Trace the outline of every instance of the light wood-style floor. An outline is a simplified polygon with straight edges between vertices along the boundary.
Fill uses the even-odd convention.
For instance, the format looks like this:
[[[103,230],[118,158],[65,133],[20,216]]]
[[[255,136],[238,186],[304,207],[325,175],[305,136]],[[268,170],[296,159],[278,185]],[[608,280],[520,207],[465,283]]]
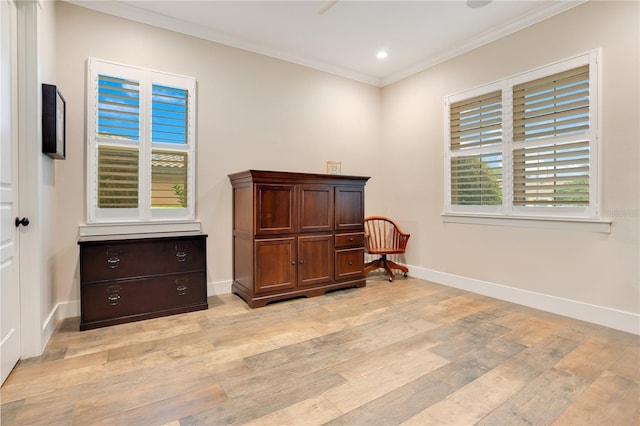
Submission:
[[[20,361],[1,390],[2,424],[153,425],[221,425],[225,424],[288,425],[340,424],[345,425],[491,425],[546,424],[569,425],[638,425],[640,421],[639,340],[637,336],[411,278],[399,278],[389,284],[382,275],[373,275],[366,288],[337,291],[320,297],[287,301],[252,310],[232,294],[210,298],[210,310],[81,332],[76,318],[62,322],[41,357]]]

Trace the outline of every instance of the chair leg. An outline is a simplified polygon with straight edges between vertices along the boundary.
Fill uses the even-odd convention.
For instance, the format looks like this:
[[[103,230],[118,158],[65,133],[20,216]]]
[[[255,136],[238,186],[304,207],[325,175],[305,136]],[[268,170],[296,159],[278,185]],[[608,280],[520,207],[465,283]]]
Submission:
[[[371,272],[377,269],[384,268],[384,262],[383,258],[380,258],[369,262],[365,264],[364,269],[364,274],[366,275]]]
[[[399,270],[403,272],[406,277],[409,269],[404,266],[392,261],[387,259],[386,255],[382,255],[380,258],[369,262],[365,264],[364,269],[364,273],[365,275],[377,269],[381,268],[386,270],[389,275],[389,281],[392,282],[395,277],[395,270]]]
[[[391,282],[393,281],[395,277],[395,273],[393,268],[392,265],[393,262],[385,259],[384,265],[384,269],[388,272],[389,276],[389,282]]]
[[[398,264],[388,259],[386,263],[393,269],[400,270],[405,274],[409,273],[408,272],[408,268],[406,266]]]

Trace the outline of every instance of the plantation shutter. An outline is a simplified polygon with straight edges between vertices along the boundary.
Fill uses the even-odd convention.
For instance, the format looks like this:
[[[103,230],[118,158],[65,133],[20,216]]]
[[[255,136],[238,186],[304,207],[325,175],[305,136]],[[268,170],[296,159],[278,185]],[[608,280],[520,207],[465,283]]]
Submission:
[[[188,120],[189,94],[187,89],[157,84],[152,84],[152,143],[154,147],[163,144],[164,149],[153,149],[151,155],[151,208],[184,208],[188,206],[188,130],[189,124]]]
[[[514,141],[526,141],[544,137],[557,136],[583,132],[589,129],[589,66],[585,65],[574,69],[514,86],[513,95]]]
[[[152,186],[151,191],[152,203],[152,207],[185,207],[188,205],[187,200],[188,175],[187,173],[188,157],[187,153],[159,151],[152,151]]]
[[[451,203],[457,205],[501,205],[502,201],[502,161],[501,152],[494,152],[481,155],[471,155],[455,157],[451,158]]]
[[[590,120],[589,65],[583,66],[514,86],[513,91],[514,142],[534,142],[513,150],[513,204],[519,206],[588,206],[590,201],[589,193],[590,167]]]
[[[589,141],[580,141],[579,142],[539,146],[514,150],[514,195],[513,204],[521,206],[530,205],[534,206],[545,205],[559,206],[564,205],[589,205]]]
[[[196,106],[196,83],[195,78],[89,58],[87,62],[88,79],[87,102],[87,129],[88,141],[87,160],[88,182],[87,188],[88,222],[148,222],[180,220],[193,220],[195,216],[195,171],[196,135],[195,128]]]
[[[140,142],[140,83],[134,80],[99,74],[98,78],[97,91],[97,116],[96,135],[100,141],[98,150],[97,197],[97,207],[102,208],[116,209],[131,208],[137,208],[139,204],[139,154],[137,146],[128,148],[109,146],[110,143]]]
[[[139,187],[138,183],[139,155],[138,150],[132,149],[110,147],[100,146],[98,154],[98,208],[138,208],[138,195]]]
[[[152,142],[170,143],[175,144],[185,144],[189,141],[187,139],[188,113],[188,92],[186,89],[170,87],[153,84],[152,89]]]
[[[451,149],[455,151],[467,149],[494,145],[502,143],[502,101],[501,91],[496,91],[491,93],[458,102],[451,104],[450,111],[450,128],[451,134],[450,139]]]
[[[502,152],[496,149],[496,145],[502,144],[502,92],[498,90],[490,93],[453,103],[450,107],[450,149],[453,154],[450,161],[450,193],[451,203],[455,205],[500,205],[502,201]]]
[[[97,132],[99,137],[124,140],[139,141],[140,135],[140,82],[102,75],[98,75]]]

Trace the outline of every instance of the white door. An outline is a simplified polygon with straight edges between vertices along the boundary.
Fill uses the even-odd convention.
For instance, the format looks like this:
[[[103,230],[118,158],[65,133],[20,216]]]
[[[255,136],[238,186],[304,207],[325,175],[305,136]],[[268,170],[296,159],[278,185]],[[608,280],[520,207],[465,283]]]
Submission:
[[[17,168],[17,124],[16,48],[16,30],[17,16],[14,1],[0,0],[0,292],[0,384],[4,382],[20,357],[21,338],[20,323],[20,285],[18,251],[19,232],[23,232],[16,225],[18,195]]]

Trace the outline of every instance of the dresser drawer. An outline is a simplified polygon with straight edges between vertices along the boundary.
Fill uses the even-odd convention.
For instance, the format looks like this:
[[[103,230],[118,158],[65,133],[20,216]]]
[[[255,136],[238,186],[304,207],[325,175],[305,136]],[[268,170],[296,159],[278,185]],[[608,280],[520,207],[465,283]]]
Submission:
[[[336,251],[335,260],[335,279],[337,280],[341,279],[359,277],[363,275],[364,261],[364,248],[358,249],[342,250]]]
[[[360,247],[364,247],[364,233],[347,233],[345,234],[335,234],[335,248]]]
[[[202,303],[206,300],[206,277],[204,271],[195,273],[170,275],[159,277],[122,281],[115,283],[103,283],[86,285],[81,289],[82,307],[82,323],[84,323],[151,313]]]
[[[81,281],[83,285],[87,283],[137,277],[202,270],[206,268],[205,239],[164,239],[158,240],[113,241],[99,244],[83,243],[80,259],[81,267]]]

